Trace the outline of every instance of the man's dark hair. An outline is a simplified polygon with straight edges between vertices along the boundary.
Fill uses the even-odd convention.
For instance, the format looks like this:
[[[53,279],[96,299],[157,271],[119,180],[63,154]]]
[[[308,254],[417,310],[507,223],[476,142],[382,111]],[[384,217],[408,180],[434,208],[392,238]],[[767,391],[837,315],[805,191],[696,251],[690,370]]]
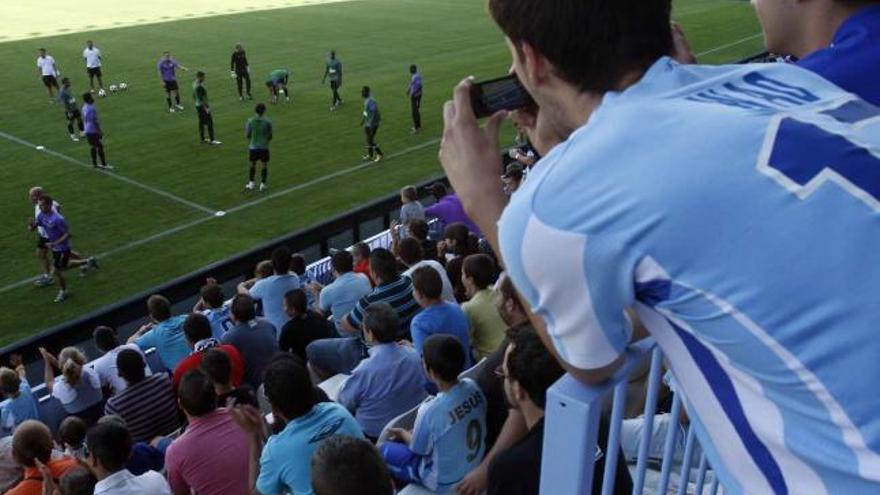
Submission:
[[[341,275],[353,271],[353,257],[348,251],[342,250],[341,251],[334,253],[331,258],[331,265],[334,271]]]
[[[441,299],[443,287],[442,280],[439,274],[434,268],[427,266],[422,266],[414,271],[411,276],[414,289],[418,291],[424,298],[431,300]]]
[[[196,78],[201,78],[205,76],[207,74],[203,71],[197,71],[196,76],[198,77]]]
[[[291,251],[286,247],[282,246],[275,249],[272,253],[271,260],[275,274],[282,275],[289,273],[291,264]]]
[[[448,195],[448,190],[445,184],[438,182],[434,182],[430,187],[430,191],[434,198],[438,201],[447,195]]]
[[[371,249],[369,245],[364,242],[358,242],[352,246],[352,255],[357,254],[360,258],[364,259],[368,259],[371,253]]]
[[[409,235],[418,240],[423,241],[428,238],[429,231],[429,227],[427,221],[423,219],[412,219],[408,224]]]
[[[672,52],[673,46],[670,24],[671,0],[489,0],[489,11],[497,24],[522,54],[521,45],[527,43],[552,63],[561,78],[585,91],[601,93],[617,89],[625,76],[632,71],[643,71],[659,58]]]
[[[231,361],[227,354],[221,350],[215,348],[208,350],[204,355],[200,367],[209,377],[214,384],[226,385],[231,382],[231,378],[232,368]]]
[[[210,284],[202,287],[200,294],[205,303],[213,309],[217,309],[222,307],[224,302],[224,295],[222,287],[218,284]]]
[[[76,467],[67,471],[58,481],[59,489],[63,495],[93,495],[95,487],[98,481],[94,474],[84,467]]]
[[[443,238],[449,240],[455,240],[455,245],[452,251],[457,255],[464,255],[476,252],[479,248],[477,239],[471,233],[469,228],[463,223],[459,222],[455,222],[446,226],[443,233]]]
[[[369,97],[371,93],[370,87],[368,86],[363,86],[361,92],[362,97],[365,98]]]
[[[190,313],[184,322],[183,329],[187,340],[194,344],[200,341],[211,338],[213,333],[210,322],[206,316],[199,313]]]
[[[89,92],[87,92],[82,95],[83,102],[91,104],[94,103],[94,98]]]
[[[474,284],[478,290],[483,290],[493,283],[496,277],[496,267],[495,262],[490,255],[483,254],[474,254],[466,257],[463,264],[462,268],[465,275],[472,279]]]
[[[86,437],[88,428],[87,424],[80,418],[76,416],[69,416],[64,419],[59,427],[58,434],[60,439],[63,443],[76,449],[81,447]]]
[[[466,360],[465,355],[465,350],[459,339],[451,335],[445,334],[434,334],[424,341],[422,352],[423,358],[426,368],[440,377],[444,382],[451,383],[455,383],[459,374],[464,370]]]
[[[103,353],[111,351],[120,345],[116,331],[112,328],[107,326],[97,326],[93,333],[93,339],[97,349]]]
[[[308,371],[304,363],[297,357],[291,354],[281,353],[274,357],[266,367],[263,376],[264,392],[271,405],[281,413],[289,421],[307,414],[321,400],[312,383]]]
[[[512,347],[507,358],[507,371],[510,380],[517,381],[528,394],[532,402],[541,409],[545,409],[546,401],[546,393],[549,387],[564,375],[564,371],[556,360],[546,348],[535,331],[530,327],[521,327],[508,333]]]
[[[160,322],[167,320],[171,317],[171,304],[169,300],[160,294],[155,294],[148,297],[147,304],[148,312],[153,319]]]
[[[365,440],[343,435],[335,435],[320,443],[311,460],[311,483],[315,495],[392,495],[394,491],[390,474],[374,445]]]
[[[32,420],[28,420],[20,424],[13,434],[12,453],[15,460],[26,467],[36,467],[35,459],[39,460],[45,464],[49,462],[52,452],[53,445],[51,433],[48,427],[44,424],[38,421]]]
[[[516,308],[524,314],[526,314],[526,311],[519,297],[519,295],[510,277],[505,276],[498,287],[501,297],[503,301],[512,301]]]
[[[412,237],[408,237],[400,240],[397,251],[398,255],[402,262],[408,266],[411,266],[424,259],[424,253],[420,242],[416,239]]]
[[[205,372],[200,369],[193,369],[184,374],[178,387],[178,393],[182,407],[189,415],[197,417],[203,416],[215,410],[217,405],[217,399],[214,387],[210,377]]]
[[[132,437],[126,427],[114,422],[105,422],[97,425],[90,430],[87,437],[87,446],[89,453],[95,457],[108,472],[114,473],[123,469],[128,461],[133,447]]]
[[[291,270],[298,275],[303,275],[306,273],[307,265],[305,257],[301,253],[296,253],[291,256]]]
[[[417,67],[415,64],[411,64],[409,70],[411,74],[415,74],[417,71]]]
[[[61,83],[62,85],[66,85],[70,84],[70,82],[69,78],[65,77],[61,79]]]
[[[400,334],[400,326],[398,317],[392,306],[387,303],[374,303],[367,307],[364,312],[364,319],[363,323],[364,327],[370,331],[379,343],[387,343],[394,342]]]
[[[370,267],[373,273],[379,278],[382,283],[387,283],[396,279],[399,275],[397,261],[395,257],[389,250],[382,248],[377,248],[370,253]]]
[[[235,319],[240,322],[248,322],[252,320],[256,317],[256,311],[254,301],[252,297],[246,294],[237,294],[233,299],[231,305],[231,312]]]
[[[298,314],[305,314],[308,310],[308,301],[305,292],[301,289],[294,289],[284,294],[284,299],[289,308],[296,310]]]
[[[255,111],[258,115],[263,116],[266,111],[266,105],[262,103],[258,103],[255,108]]]
[[[144,360],[140,353],[132,349],[124,349],[117,355],[116,360],[117,368],[119,376],[125,380],[129,384],[135,384],[145,380],[145,365]]]

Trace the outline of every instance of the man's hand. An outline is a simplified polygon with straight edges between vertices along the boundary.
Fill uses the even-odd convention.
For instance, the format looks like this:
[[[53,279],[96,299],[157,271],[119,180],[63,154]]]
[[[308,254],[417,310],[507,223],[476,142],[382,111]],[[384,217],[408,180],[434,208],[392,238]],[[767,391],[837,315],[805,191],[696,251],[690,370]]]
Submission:
[[[60,367],[57,358],[50,353],[43,347],[39,347],[38,349],[43,359],[47,362],[51,364],[56,367]]]
[[[456,489],[456,493],[459,495],[482,495],[488,488],[488,469],[481,464],[469,473],[459,484]]]
[[[60,492],[54,481],[54,479],[50,470],[45,464],[38,459],[34,459],[35,464],[41,475],[43,480],[42,491],[42,495],[59,495]]]
[[[460,198],[467,213],[484,232],[492,232],[507,202],[502,188],[498,186],[498,177],[502,168],[500,152],[499,129],[508,112],[502,111],[491,116],[484,128],[480,128],[471,106],[470,92],[473,82],[472,78],[466,78],[455,88],[453,101],[446,102],[444,106],[444,129],[439,156],[442,165],[454,189]]]
[[[9,360],[9,364],[10,368],[15,369],[23,365],[23,359],[22,355],[18,353],[10,354]]]
[[[408,445],[411,442],[412,436],[411,432],[401,428],[389,428],[389,438],[394,441]]]

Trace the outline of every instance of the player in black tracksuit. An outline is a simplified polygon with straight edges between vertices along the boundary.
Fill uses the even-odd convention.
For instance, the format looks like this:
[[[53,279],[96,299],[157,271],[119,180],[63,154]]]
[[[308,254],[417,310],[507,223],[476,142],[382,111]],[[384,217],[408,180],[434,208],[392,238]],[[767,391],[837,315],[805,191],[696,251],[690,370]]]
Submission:
[[[232,54],[231,59],[230,68],[232,75],[236,80],[237,88],[240,100],[244,100],[243,90],[243,86],[246,91],[248,99],[252,99],[251,92],[251,81],[249,73],[249,66],[246,53],[241,44],[235,44],[235,50]]]

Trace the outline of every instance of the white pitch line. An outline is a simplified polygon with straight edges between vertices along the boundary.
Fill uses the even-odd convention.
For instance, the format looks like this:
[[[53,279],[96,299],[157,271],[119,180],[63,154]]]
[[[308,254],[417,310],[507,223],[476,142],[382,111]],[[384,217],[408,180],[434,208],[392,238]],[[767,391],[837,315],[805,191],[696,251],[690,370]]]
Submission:
[[[234,207],[226,211],[223,216],[261,204],[271,199],[275,199],[305,188],[310,187],[372,166],[377,167],[382,165],[371,162],[363,162],[357,165],[293,186]],[[152,235],[126,244],[97,255],[98,260],[116,255],[134,248],[169,236],[189,229],[215,218],[215,213]],[[388,160],[420,150],[436,144],[441,140],[438,138],[388,155],[385,159]],[[0,294],[32,283],[40,277],[32,277],[0,287]]]
[[[713,53],[741,44],[759,37],[763,36],[763,33],[758,33],[753,35],[752,35],[733,42],[718,46],[714,48],[695,54],[696,57],[707,55]]]
[[[216,210],[207,207],[138,181],[125,176],[110,172],[102,172],[104,175],[126,183],[185,205],[189,207],[209,214],[214,215]],[[95,168],[91,165],[50,149],[43,146],[39,146],[35,144],[4,132],[0,131],[0,136],[18,144],[28,147],[66,161],[73,164],[91,170]]]

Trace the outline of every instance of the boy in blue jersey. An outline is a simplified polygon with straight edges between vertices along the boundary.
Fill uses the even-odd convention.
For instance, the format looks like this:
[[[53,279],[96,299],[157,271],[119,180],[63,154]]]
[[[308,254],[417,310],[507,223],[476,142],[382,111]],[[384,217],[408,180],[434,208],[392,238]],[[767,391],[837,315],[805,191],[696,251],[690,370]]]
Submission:
[[[485,452],[486,424],[486,399],[474,381],[468,378],[459,381],[458,376],[465,368],[465,349],[456,337],[437,333],[427,339],[422,350],[425,373],[441,392],[435,398],[421,406],[412,432],[397,428],[390,430],[392,441],[381,445],[380,451],[394,478],[401,484],[417,483],[437,492],[449,491],[480,463]]]
[[[4,401],[0,411],[0,436],[11,435],[20,424],[28,420],[40,420],[37,401],[31,390],[26,377],[25,369],[21,361],[21,355],[13,355],[10,360],[10,368],[0,367],[0,396]]]
[[[234,325],[231,319],[231,311],[230,306],[226,304],[222,287],[213,279],[208,279],[208,283],[201,288],[199,300],[193,309],[193,313],[199,313],[207,317],[210,323],[212,330],[212,337],[218,340],[222,340],[223,335],[233,327]]]
[[[880,85],[876,80],[880,72],[880,0],[814,0],[803,2],[782,2],[775,0],[755,0],[754,4],[764,32],[765,44],[772,53],[795,56],[798,60],[797,65],[822,75],[826,79],[876,105],[880,105]]]
[[[666,355],[703,450],[728,493],[880,494],[880,413],[872,394],[880,368],[880,342],[874,337],[880,309],[875,297],[880,265],[868,261],[880,247],[880,110],[808,71],[785,64],[708,67],[678,64],[667,56],[673,52],[668,0],[489,0],[489,11],[506,35],[516,73],[539,107],[536,127],[527,129],[542,158],[510,203],[493,182],[499,168],[498,128],[506,114],[499,112],[481,130],[470,105],[471,80],[463,80],[444,109],[445,129],[440,159],[465,208],[502,257],[512,281],[534,311],[535,326],[569,372],[589,384],[607,379],[617,369],[633,333],[632,320],[637,316]],[[547,137],[564,141],[548,150]]]

